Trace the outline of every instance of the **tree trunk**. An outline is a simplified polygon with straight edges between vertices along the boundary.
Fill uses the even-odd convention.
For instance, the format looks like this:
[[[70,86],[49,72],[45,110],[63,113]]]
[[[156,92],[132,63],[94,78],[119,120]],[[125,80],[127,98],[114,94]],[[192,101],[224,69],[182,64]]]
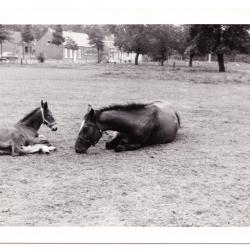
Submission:
[[[24,48],[24,44],[22,43],[23,56],[23,61],[25,56],[23,55],[25,55]]]
[[[1,58],[2,56],[2,41],[1,43]]]
[[[185,60],[184,59],[184,53],[182,51],[181,56],[181,61]]]
[[[98,57],[98,63],[101,63],[102,59],[102,50],[98,49],[97,51]]]
[[[192,53],[190,53],[189,62],[189,67],[192,67],[192,65],[194,54]]]
[[[99,53],[100,53],[98,48],[97,51],[97,63],[99,63]]]
[[[161,66],[164,66],[164,59],[161,59],[160,62]]]
[[[139,53],[136,53],[135,60],[135,65],[139,65],[138,64]]]
[[[225,72],[224,61],[224,59],[223,54],[217,54],[217,58],[219,67],[219,72]]]

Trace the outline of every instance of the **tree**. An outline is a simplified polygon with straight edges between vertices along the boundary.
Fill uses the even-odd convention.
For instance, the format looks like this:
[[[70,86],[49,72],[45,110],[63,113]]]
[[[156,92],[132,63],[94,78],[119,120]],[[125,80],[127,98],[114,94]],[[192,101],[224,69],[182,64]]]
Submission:
[[[147,27],[148,31],[148,35],[147,33],[149,43],[148,48],[148,54],[156,60],[159,60],[162,66],[164,65],[164,61],[167,60],[169,55],[170,55],[173,48],[174,36],[174,29],[173,25],[148,25]]]
[[[192,42],[196,50],[201,53],[213,53],[217,55],[218,64],[219,68],[219,72],[225,72],[224,59],[224,54],[230,54],[233,52],[245,53],[249,53],[249,49],[250,39],[248,30],[250,26],[248,25],[223,25],[217,24],[219,25],[192,25],[191,30],[193,33],[192,38]]]
[[[104,45],[103,41],[105,37],[105,31],[103,26],[99,25],[88,25],[84,27],[84,32],[88,34],[89,39],[89,43],[94,46],[97,50],[97,63],[100,63],[101,61],[102,52],[104,49]]]
[[[74,51],[78,50],[78,45],[73,39],[69,37],[65,37],[65,48],[73,50],[74,53],[72,54],[77,55],[75,54],[76,52]],[[76,57],[74,56],[73,57],[75,62]]]
[[[48,29],[48,25],[32,25],[32,29],[34,34],[35,39],[38,40],[46,33]]]
[[[59,46],[63,43],[64,43],[65,39],[64,40],[62,26],[60,25],[56,25],[55,30],[53,33],[53,35],[51,43],[56,45]]]
[[[6,29],[4,25],[0,25],[0,42],[1,50],[1,54],[0,54],[2,58],[2,46],[3,42],[4,42],[9,39],[9,33]]]
[[[149,45],[148,30],[146,25],[118,25],[116,26],[112,26],[110,29],[115,36],[115,45],[126,52],[132,52],[136,53],[135,60],[135,65],[138,65],[138,59],[140,54],[145,54],[147,53],[149,49]]]
[[[34,37],[32,29],[32,26],[30,25],[25,25],[22,30],[21,35],[23,43],[23,58],[24,56],[24,44],[26,43],[28,46],[30,54],[31,54],[31,42],[34,41]]]
[[[72,38],[68,37],[66,37],[65,40],[66,41],[65,48],[74,50],[78,50],[78,45]]]
[[[182,60],[184,59],[184,55],[187,49],[190,44],[190,25],[181,25],[179,26],[173,26],[173,33],[172,31],[173,40],[172,45],[173,43],[173,47],[180,55]]]

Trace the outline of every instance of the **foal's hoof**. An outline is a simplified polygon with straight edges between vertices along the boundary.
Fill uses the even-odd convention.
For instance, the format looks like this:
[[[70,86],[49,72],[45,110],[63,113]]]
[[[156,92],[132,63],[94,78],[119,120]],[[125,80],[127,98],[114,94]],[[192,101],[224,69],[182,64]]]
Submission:
[[[56,151],[57,149],[57,148],[53,146],[49,146],[49,151]]]
[[[119,145],[115,148],[115,152],[120,152],[125,151],[125,147],[123,145]]]

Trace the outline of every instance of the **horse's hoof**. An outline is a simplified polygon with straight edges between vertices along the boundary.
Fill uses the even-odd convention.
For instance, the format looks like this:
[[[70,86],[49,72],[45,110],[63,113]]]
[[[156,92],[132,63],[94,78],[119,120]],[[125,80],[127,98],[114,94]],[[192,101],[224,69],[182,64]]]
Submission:
[[[125,147],[122,145],[120,145],[115,148],[115,152],[120,152],[125,151]]]
[[[113,147],[112,143],[108,142],[105,144],[105,146],[107,150],[111,150],[114,149],[114,145]]]

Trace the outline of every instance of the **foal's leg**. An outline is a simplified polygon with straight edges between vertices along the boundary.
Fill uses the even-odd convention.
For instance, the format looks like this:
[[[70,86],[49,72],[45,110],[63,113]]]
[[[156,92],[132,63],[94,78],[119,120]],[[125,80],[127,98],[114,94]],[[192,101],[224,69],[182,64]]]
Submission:
[[[22,151],[26,153],[26,154],[41,153],[49,154],[51,151],[55,151],[56,149],[56,148],[52,146],[48,146],[43,144],[33,144],[35,145],[23,146],[22,147]]]
[[[50,143],[46,137],[44,136],[39,137],[41,136],[30,139],[30,144],[41,144],[50,145]]]

